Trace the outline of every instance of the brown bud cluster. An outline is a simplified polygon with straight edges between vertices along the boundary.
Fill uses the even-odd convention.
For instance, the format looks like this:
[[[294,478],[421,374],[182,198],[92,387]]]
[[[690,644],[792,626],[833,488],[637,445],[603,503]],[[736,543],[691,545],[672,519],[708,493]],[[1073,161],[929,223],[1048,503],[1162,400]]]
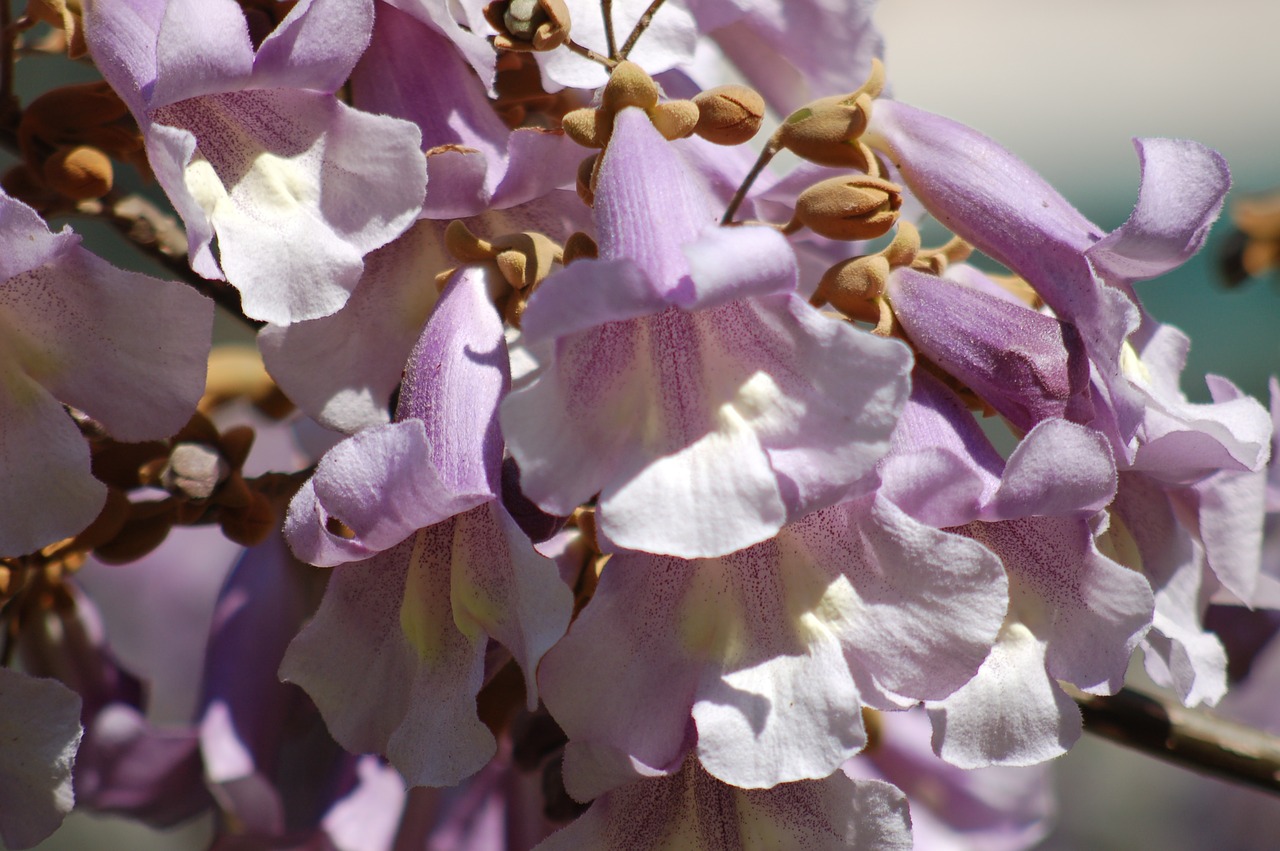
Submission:
[[[902,188],[883,179],[862,174],[854,174],[846,177],[831,178],[820,182],[803,191],[798,198],[794,218],[787,230],[795,230],[802,225],[825,237],[840,240],[863,240],[876,238],[888,232],[897,220],[902,201]]]
[[[505,234],[486,241],[472,233],[462,221],[454,220],[446,227],[445,238],[446,249],[459,261],[465,263],[493,263],[500,277],[510,288],[507,292],[493,293],[507,321],[518,327],[519,319],[529,295],[553,270],[554,266],[564,262],[564,250],[543,233],[525,232]],[[438,282],[446,281],[451,271],[438,276]]]
[[[496,0],[484,8],[484,15],[487,21],[498,33],[493,42],[496,49],[515,51],[550,51],[562,45],[569,39],[571,22],[569,11],[563,0]]]
[[[742,85],[725,85],[701,92],[692,100],[698,109],[698,119],[694,132],[701,137],[716,144],[727,145],[737,145],[749,141],[758,131],[765,115],[765,103],[760,94],[754,90]]]

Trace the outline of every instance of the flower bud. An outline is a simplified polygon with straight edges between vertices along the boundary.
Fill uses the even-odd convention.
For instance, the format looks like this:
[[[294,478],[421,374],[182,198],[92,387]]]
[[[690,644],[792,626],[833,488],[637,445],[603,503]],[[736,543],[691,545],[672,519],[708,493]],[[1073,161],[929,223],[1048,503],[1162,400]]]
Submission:
[[[570,32],[570,17],[568,9],[563,0],[497,0],[484,8],[484,17],[498,33],[494,40],[494,46],[499,49],[519,51],[548,51],[559,47],[568,40]]]
[[[793,112],[778,129],[776,136],[779,144],[802,158],[821,165],[867,171],[869,166],[868,157],[858,139],[866,129],[870,118],[871,99],[865,95],[861,95],[851,103],[843,96],[826,97]]]
[[[615,114],[628,106],[638,107],[648,112],[659,104],[659,90],[656,83],[639,65],[629,61],[622,61],[612,70],[609,81],[603,90],[600,108],[610,116],[610,125]]]
[[[693,100],[699,110],[699,117],[694,132],[711,142],[723,145],[735,145],[744,143],[752,138],[759,129],[765,113],[765,104],[762,97],[754,90],[740,85],[725,85],[701,92]]]
[[[599,154],[592,154],[581,162],[577,171],[575,188],[582,201],[588,206],[593,206],[594,200],[594,187],[597,164],[599,160]]]
[[[699,111],[694,102],[687,100],[674,100],[658,104],[650,113],[652,123],[662,136],[668,140],[673,140],[690,136],[694,131],[699,119]]]
[[[109,192],[113,183],[113,170],[111,160],[101,151],[88,145],[59,149],[45,161],[42,172],[45,183],[52,190],[65,197],[78,201],[100,198]]]
[[[885,180],[865,175],[852,175],[821,181],[800,194],[790,229],[802,224],[821,236],[841,240],[863,240],[878,237],[888,232],[897,220],[902,201],[901,188]]]
[[[891,269],[889,262],[881,253],[847,259],[833,266],[823,274],[811,303],[817,306],[828,303],[842,312],[851,315],[861,312],[868,303],[884,294]]]

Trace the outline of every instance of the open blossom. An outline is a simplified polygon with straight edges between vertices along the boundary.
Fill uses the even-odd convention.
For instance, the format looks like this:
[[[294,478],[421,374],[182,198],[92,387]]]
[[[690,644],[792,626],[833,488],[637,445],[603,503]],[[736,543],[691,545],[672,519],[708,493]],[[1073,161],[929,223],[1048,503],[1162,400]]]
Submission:
[[[0,555],[19,556],[78,533],[96,517],[106,498],[106,488],[90,474],[89,447],[63,405],[69,405],[99,422],[112,436],[129,442],[160,438],[176,432],[189,418],[202,392],[214,304],[185,286],[114,268],[81,246],[79,237],[68,230],[52,233],[34,210],[0,192],[0,254],[5,258],[0,265],[0,422]]]
[[[760,228],[717,229],[711,200],[640,109],[622,110],[600,168],[595,207],[601,259],[579,261],[547,279],[531,298],[521,326],[527,341],[553,343],[552,353],[529,384],[512,393],[501,407],[505,434],[523,475],[522,488],[543,510],[564,515],[597,493],[599,538],[611,546],[686,557],[718,556],[769,538],[788,520],[849,495],[882,454],[906,390],[907,350],[819,315],[795,295],[795,259],[780,235]]]
[[[494,736],[476,716],[475,698],[484,681],[489,636],[502,643],[523,673],[531,708],[537,705],[534,672],[543,653],[564,633],[573,601],[553,562],[539,554],[502,504],[501,443],[495,408],[509,386],[509,365],[499,317],[486,296],[484,267],[468,267],[454,274],[411,356],[396,423],[364,430],[333,449],[291,505],[287,528],[293,551],[311,563],[336,566],[319,611],[292,643],[281,667],[282,676],[309,691],[338,741],[351,750],[383,752],[412,785],[452,785],[479,770],[495,753]],[[349,536],[334,533],[333,519],[352,530]]]
[[[248,316],[280,324],[327,315],[342,307],[361,275],[364,255],[405,231],[421,208],[425,178],[417,128],[407,122],[354,110],[333,97],[368,44],[373,1],[315,0],[300,3],[260,45],[253,45],[242,10],[233,0],[132,0],[125,2],[96,1],[85,4],[90,49],[108,81],[128,105],[142,129],[152,170],[186,225],[192,268],[207,278],[226,279],[241,292],[243,309]]]

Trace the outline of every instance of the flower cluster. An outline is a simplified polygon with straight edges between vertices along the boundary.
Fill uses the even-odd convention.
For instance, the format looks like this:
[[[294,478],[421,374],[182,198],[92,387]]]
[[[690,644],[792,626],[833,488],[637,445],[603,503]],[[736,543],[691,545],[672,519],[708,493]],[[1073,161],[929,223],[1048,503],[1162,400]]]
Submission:
[[[913,843],[1022,848],[1042,836],[1050,808],[1040,765],[1070,748],[1083,729],[1074,695],[1114,695],[1139,647],[1149,675],[1189,706],[1214,704],[1227,692],[1227,653],[1203,621],[1210,598],[1271,605],[1276,581],[1261,559],[1273,417],[1223,378],[1207,379],[1213,402],[1193,404],[1179,391],[1188,338],[1145,312],[1132,284],[1175,269],[1201,248],[1230,184],[1225,162],[1195,141],[1138,139],[1141,187],[1130,219],[1104,233],[1014,155],[971,128],[891,99],[868,4],[731,0],[396,0],[85,0],[82,14],[61,8],[68,44],[82,43],[106,81],[64,94],[70,113],[35,108],[0,203],[0,407],[0,547],[7,633],[27,673],[0,667],[0,698],[13,751],[0,757],[0,785],[23,793],[0,803],[0,836],[10,848],[35,844],[77,803],[167,826],[213,809],[221,847],[450,848],[910,848]],[[209,350],[213,302],[188,287],[112,268],[41,218],[73,210],[129,218],[113,186],[112,157],[152,175],[181,221],[188,277],[256,327],[259,354]],[[954,237],[926,247],[919,227],[929,215]],[[217,525],[206,539],[174,526]]]

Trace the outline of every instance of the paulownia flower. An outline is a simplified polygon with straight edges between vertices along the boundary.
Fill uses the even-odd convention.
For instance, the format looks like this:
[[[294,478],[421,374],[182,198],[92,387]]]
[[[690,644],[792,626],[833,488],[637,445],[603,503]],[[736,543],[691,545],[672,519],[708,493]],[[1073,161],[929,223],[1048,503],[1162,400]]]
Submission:
[[[334,97],[369,42],[374,0],[303,0],[255,50],[241,8],[232,0],[95,0],[86,4],[85,17],[91,52],[103,74],[128,105],[142,129],[152,169],[186,226],[192,268],[206,277],[227,280],[240,291],[245,314],[280,325],[333,313],[345,303],[362,272],[364,255],[394,239],[411,224],[422,206],[425,176],[418,129],[408,122],[353,110]]]
[[[760,228],[716,228],[713,200],[641,110],[627,108],[617,115],[612,139],[603,154],[594,201],[601,258],[576,262],[546,279],[530,299],[521,326],[530,347],[546,346],[536,378],[507,397],[502,406],[503,431],[523,474],[522,487],[545,511],[563,516],[598,493],[598,537],[606,545],[690,558],[719,556],[770,538],[789,520],[852,495],[884,450],[905,393],[910,359],[905,347],[819,315],[795,294],[795,257],[777,231]]]
[[[119,440],[140,441],[165,437],[177,431],[188,420],[203,390],[214,304],[187,287],[114,268],[81,246],[79,237],[67,229],[53,234],[34,210],[0,192],[0,346],[0,552],[4,557],[26,554],[82,530],[94,519],[106,500],[106,488],[90,474],[89,448],[64,404],[86,413]]]
[[[337,566],[316,616],[291,643],[280,674],[309,691],[336,739],[350,750],[384,752],[411,785],[451,785],[478,771],[495,751],[494,737],[476,715],[475,698],[486,676],[486,648],[491,636],[503,645],[523,671],[531,709],[537,705],[534,671],[543,653],[565,632],[573,601],[553,562],[539,554],[501,502],[502,441],[495,409],[511,381],[501,320],[487,297],[484,267],[464,267],[446,288],[409,361],[397,422],[364,430],[331,450],[291,505],[286,527],[292,549],[307,562]],[[336,534],[334,520],[348,527],[350,534]]]

